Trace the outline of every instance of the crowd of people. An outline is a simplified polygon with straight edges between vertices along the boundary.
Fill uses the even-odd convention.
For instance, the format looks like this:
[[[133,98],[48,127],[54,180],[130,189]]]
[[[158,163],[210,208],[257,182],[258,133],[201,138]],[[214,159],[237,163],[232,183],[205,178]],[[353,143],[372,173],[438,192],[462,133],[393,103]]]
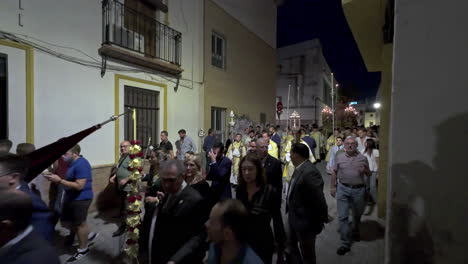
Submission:
[[[54,237],[54,229],[59,220],[70,232],[65,242],[67,246],[72,246],[76,236],[78,240],[77,251],[67,262],[74,262],[89,253],[89,246],[99,234],[90,231],[86,221],[89,208],[94,196],[92,188],[92,172],[90,163],[80,154],[81,150],[79,145],[76,145],[68,151],[48,169],[28,183],[24,180],[31,162],[25,156],[35,150],[35,145],[28,143],[21,143],[17,145],[16,154],[10,153],[12,142],[8,140],[0,140],[0,196],[6,196],[10,195],[16,199],[2,200],[2,207],[0,211],[0,263],[60,263],[57,255],[52,248]],[[49,206],[43,200],[44,180],[50,181]]]
[[[359,225],[362,214],[371,214],[377,201],[378,160],[379,156],[377,129],[353,128],[336,129],[328,136],[316,125],[301,127],[297,132],[278,126],[248,127],[240,133],[235,133],[224,143],[211,128],[204,140],[201,153],[197,153],[196,145],[184,129],[178,130],[179,138],[174,145],[169,141],[167,131],[160,132],[160,143],[149,147],[149,169],[143,175],[144,208],[139,242],[139,260],[143,263],[224,263],[272,263],[274,254],[278,263],[316,263],[315,247],[316,237],[333,217],[329,216],[324,191],[323,177],[331,177],[330,195],[336,198],[341,243],[336,251],[339,256],[350,252],[352,243],[360,241]],[[33,181],[28,184],[23,180],[30,162],[23,156],[35,150],[34,145],[26,143],[18,144],[17,154],[10,154],[12,143],[8,140],[0,140],[0,198],[0,240],[0,263],[60,263],[53,249],[53,232],[58,221],[71,230],[65,244],[72,246],[77,235],[77,252],[66,261],[72,263],[85,258],[99,233],[91,232],[86,220],[94,194],[92,188],[92,170],[88,161],[81,154],[80,146],[76,145]],[[123,236],[129,228],[126,223],[127,199],[131,142],[123,141],[120,145],[121,157],[110,173],[109,183],[115,186],[118,199],[120,224],[112,236]],[[49,206],[44,202],[41,178],[50,181]],[[319,162],[326,163],[327,175],[322,175],[316,167]],[[350,227],[349,214],[351,209],[353,219]]]

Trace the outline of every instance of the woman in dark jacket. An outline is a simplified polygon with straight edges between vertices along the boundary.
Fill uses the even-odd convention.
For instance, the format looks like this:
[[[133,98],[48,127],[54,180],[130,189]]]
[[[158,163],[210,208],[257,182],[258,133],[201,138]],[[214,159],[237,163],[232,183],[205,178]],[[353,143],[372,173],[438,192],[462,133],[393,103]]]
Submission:
[[[211,189],[208,183],[205,179],[206,177],[203,172],[201,166],[199,155],[187,155],[184,161],[184,163],[186,170],[184,176],[184,178],[188,185],[198,191],[201,195],[207,202],[210,207],[210,210],[213,203],[213,194]]]
[[[265,178],[261,162],[255,154],[249,154],[241,160],[239,172],[238,186],[236,190],[236,198],[240,200],[245,206],[249,212],[249,244],[261,259],[266,263],[272,263],[272,258],[275,248],[274,240],[276,242],[279,258],[282,259],[284,249],[286,240],[285,232],[281,216],[280,206],[281,202],[281,194],[277,192],[272,186],[266,184]],[[272,218],[274,226],[274,236],[270,225]]]

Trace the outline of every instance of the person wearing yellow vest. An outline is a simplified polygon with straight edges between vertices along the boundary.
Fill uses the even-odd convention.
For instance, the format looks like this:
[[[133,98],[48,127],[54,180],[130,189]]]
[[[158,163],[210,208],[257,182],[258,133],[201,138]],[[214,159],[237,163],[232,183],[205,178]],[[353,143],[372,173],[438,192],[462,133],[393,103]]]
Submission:
[[[283,149],[281,153],[281,160],[284,164],[285,165],[283,171],[283,179],[284,179],[289,182],[291,178],[294,167],[291,162],[290,155],[291,147],[294,140],[293,132],[289,130],[283,143]]]
[[[322,133],[318,130],[318,126],[315,124],[313,124],[312,127],[312,131],[310,134],[311,137],[315,140],[316,144],[316,146],[314,150],[312,150],[318,162],[320,162],[321,158],[320,153],[321,155],[321,151],[325,146],[325,138]]]
[[[272,156],[277,159],[279,159],[278,155],[279,151],[278,150],[278,146],[275,142],[270,139],[270,136],[268,132],[264,131],[263,133],[262,131],[262,138],[268,141],[268,154]]]
[[[236,134],[234,141],[229,147],[227,152],[227,156],[232,162],[232,167],[231,172],[230,183],[234,185],[237,185],[238,181],[239,169],[240,160],[245,156],[247,152],[245,146],[241,140],[242,138],[241,134]]]

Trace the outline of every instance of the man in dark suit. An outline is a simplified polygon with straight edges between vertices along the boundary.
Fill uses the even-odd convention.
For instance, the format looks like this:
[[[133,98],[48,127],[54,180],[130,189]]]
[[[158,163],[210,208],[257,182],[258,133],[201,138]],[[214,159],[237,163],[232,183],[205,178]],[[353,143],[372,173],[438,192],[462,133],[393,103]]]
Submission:
[[[290,230],[290,252],[292,257],[293,263],[316,263],[315,246],[316,236],[322,231],[324,224],[328,222],[328,211],[323,192],[324,183],[321,174],[317,169],[309,160],[309,149],[304,144],[294,143],[291,149],[291,160],[295,168],[291,181],[291,185],[288,191],[288,195],[286,201],[286,210],[288,215]],[[300,253],[297,245],[298,241],[301,248]]]
[[[268,154],[268,143],[266,139],[261,138],[256,141],[257,144],[256,148],[258,157],[262,162],[263,167],[265,171],[265,174],[267,183],[274,187],[278,193],[282,193],[282,188],[283,184],[282,179],[282,174],[281,163],[279,160]]]
[[[36,194],[29,189],[28,184],[23,179],[30,163],[24,158],[14,154],[9,154],[4,156],[0,157],[0,187],[12,189],[17,189],[27,194],[31,198],[33,205],[31,223],[38,234],[39,233],[46,241],[52,241],[54,227],[52,223],[52,214],[45,202]]]
[[[214,130],[211,128],[209,128],[208,131],[208,135],[205,137],[203,145],[203,150],[204,150],[207,162],[206,163],[206,170],[208,173],[209,169],[209,159],[210,161],[209,153],[213,147],[214,144],[216,139]]]
[[[147,221],[142,224],[144,225],[140,242],[140,247],[145,258],[147,256],[148,263],[153,264],[167,263],[171,261],[175,263],[201,263],[205,254],[206,248],[206,242],[205,247],[193,248],[184,246],[194,237],[198,236],[204,229],[204,224],[208,218],[209,210],[206,203],[198,191],[188,185],[183,179],[183,174],[185,170],[182,162],[177,160],[170,160],[162,164],[160,175],[162,189],[165,193],[158,193],[161,199],[157,207],[145,213],[149,214],[153,217],[144,217]]]
[[[232,198],[231,188],[230,181],[232,162],[230,159],[224,156],[224,145],[220,142],[216,142],[213,146],[212,150],[208,153],[209,157],[208,163],[210,168],[207,176],[207,180],[213,181],[211,186],[215,199],[215,203],[219,201]]]
[[[301,139],[305,142],[306,142],[309,147],[312,151],[313,154],[314,152],[315,147],[316,149],[316,144],[315,139],[306,134],[305,129],[301,129]],[[321,157],[316,157],[314,158],[318,159]]]
[[[18,264],[31,263],[41,263],[60,264],[59,259],[55,251],[50,244],[43,239],[35,230],[31,223],[33,208],[32,201],[27,194],[18,190],[1,187],[0,196],[0,263]]]

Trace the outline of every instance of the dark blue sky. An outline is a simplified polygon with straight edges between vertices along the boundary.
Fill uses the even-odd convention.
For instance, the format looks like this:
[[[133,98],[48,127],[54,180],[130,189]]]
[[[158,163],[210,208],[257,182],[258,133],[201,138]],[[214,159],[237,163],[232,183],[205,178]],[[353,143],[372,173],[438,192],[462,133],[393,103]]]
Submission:
[[[367,97],[375,97],[380,82],[381,76],[380,72],[368,72],[343,12],[341,0],[286,0],[284,4],[278,7],[278,11],[277,44],[278,48],[309,40],[316,38],[320,39],[322,46],[324,56],[345,94],[354,99],[363,99]]]

